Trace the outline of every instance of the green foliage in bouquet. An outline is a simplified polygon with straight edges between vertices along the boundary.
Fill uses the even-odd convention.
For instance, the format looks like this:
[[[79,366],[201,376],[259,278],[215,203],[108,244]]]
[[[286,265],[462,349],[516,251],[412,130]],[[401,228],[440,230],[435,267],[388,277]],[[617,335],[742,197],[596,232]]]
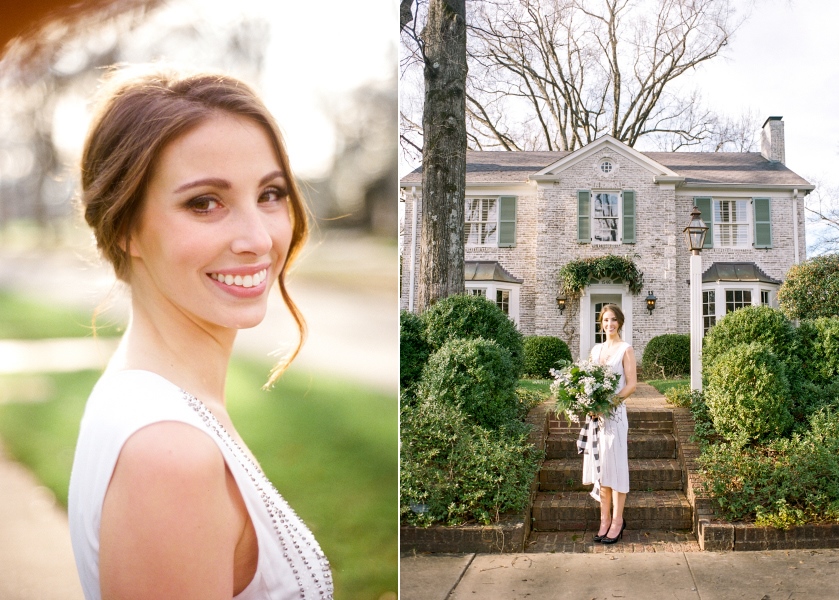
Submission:
[[[610,367],[585,360],[574,363],[568,363],[561,369],[555,372],[555,380],[551,385],[551,390],[556,398],[556,414],[564,413],[570,420],[577,420],[589,413],[607,415],[615,406],[615,393],[620,377],[612,371]]]
[[[550,369],[559,367],[560,361],[572,361],[572,356],[567,344],[559,338],[552,336],[525,336],[523,345],[524,355],[524,367],[523,374],[535,377],[545,378],[550,376]]]

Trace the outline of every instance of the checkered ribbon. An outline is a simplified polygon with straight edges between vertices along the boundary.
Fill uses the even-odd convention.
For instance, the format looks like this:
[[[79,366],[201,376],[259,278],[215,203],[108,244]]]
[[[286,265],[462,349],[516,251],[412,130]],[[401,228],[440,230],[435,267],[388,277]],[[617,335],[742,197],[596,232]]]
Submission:
[[[599,447],[599,443],[601,419],[597,416],[587,415],[585,424],[581,429],[578,437],[577,444],[578,454],[582,453],[589,455],[593,458],[596,474],[591,495],[595,500],[600,501],[600,479],[601,467]]]

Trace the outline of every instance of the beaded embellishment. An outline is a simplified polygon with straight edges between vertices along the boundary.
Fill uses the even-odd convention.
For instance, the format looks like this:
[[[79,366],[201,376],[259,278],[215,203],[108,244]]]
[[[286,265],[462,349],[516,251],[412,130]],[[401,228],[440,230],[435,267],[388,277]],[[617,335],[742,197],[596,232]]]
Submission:
[[[283,554],[295,578],[300,599],[317,598],[323,600],[333,600],[333,583],[329,562],[308,528],[283,498],[257,465],[202,402],[187,392],[182,390],[183,396],[187,403],[199,416],[207,428],[211,430],[230,452],[248,476],[262,500],[281,546]],[[312,556],[317,563],[312,565]]]

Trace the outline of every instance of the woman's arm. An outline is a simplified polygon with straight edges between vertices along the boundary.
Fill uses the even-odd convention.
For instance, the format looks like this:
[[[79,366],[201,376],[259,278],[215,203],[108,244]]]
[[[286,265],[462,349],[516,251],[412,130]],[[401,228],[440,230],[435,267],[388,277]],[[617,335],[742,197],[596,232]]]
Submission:
[[[121,450],[103,505],[100,538],[100,584],[103,600],[144,600],[161,599],[230,600],[233,596],[233,569],[235,548],[245,524],[232,495],[239,493],[234,483],[232,490],[227,480],[230,476],[219,449],[205,433],[184,423],[162,422],[144,428],[132,435]]]
[[[633,348],[630,345],[625,352],[622,361],[625,379],[625,385],[620,391],[618,395],[622,400],[624,400],[633,394],[637,386],[637,376],[636,361]]]

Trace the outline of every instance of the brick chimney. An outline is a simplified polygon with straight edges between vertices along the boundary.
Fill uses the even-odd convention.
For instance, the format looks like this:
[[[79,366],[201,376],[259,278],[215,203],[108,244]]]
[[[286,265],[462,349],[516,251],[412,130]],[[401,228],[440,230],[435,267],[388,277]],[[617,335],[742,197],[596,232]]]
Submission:
[[[775,162],[785,163],[784,125],[782,116],[769,116],[763,125],[761,133],[761,153],[763,157],[770,161]]]

